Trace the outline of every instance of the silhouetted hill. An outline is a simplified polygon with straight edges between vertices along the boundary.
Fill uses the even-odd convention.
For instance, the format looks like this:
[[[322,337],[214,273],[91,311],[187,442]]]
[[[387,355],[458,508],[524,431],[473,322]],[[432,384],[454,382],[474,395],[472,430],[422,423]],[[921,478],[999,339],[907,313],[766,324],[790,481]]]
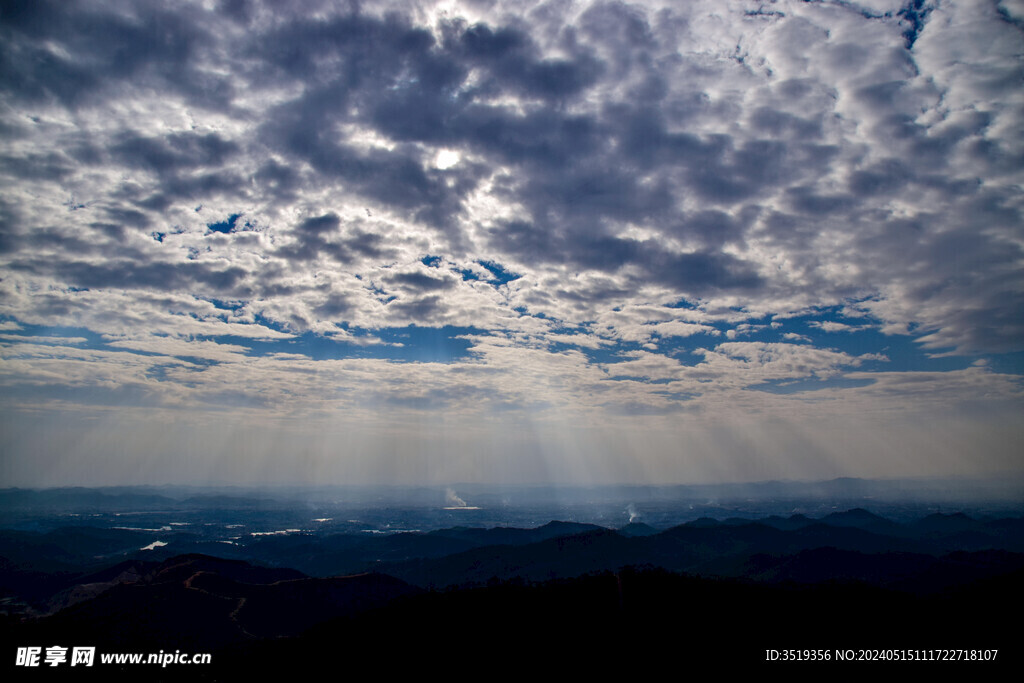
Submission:
[[[716,528],[723,525],[723,523],[715,519],[707,517],[703,517],[689,522],[682,526],[685,526],[695,528]]]
[[[292,569],[269,568],[250,565],[244,561],[227,559],[197,554],[191,554],[171,558],[160,563],[147,575],[143,577],[143,582],[149,584],[184,582],[199,573],[215,574],[233,582],[253,584],[266,584],[280,581],[307,578],[302,573]]]
[[[814,524],[787,532],[760,524],[749,523],[744,525],[682,525],[653,535],[632,537],[608,530],[593,531],[525,545],[483,547],[438,558],[424,558],[378,565],[381,570],[423,587],[483,585],[493,580],[521,579],[533,581],[573,577],[596,571],[615,571],[624,566],[654,566],[680,572],[748,578],[765,581],[826,582],[832,580],[858,580],[886,586],[934,566],[937,557],[920,548],[917,542],[870,533],[856,528]],[[948,586],[972,580],[973,575],[952,565],[943,565]],[[1011,571],[1017,567],[1018,556],[1005,554],[999,571]],[[965,564],[972,565],[972,554],[963,554]],[[932,580],[921,583],[921,588],[937,586]]]
[[[862,508],[855,508],[844,512],[831,513],[822,518],[819,523],[831,526],[856,528],[876,533],[887,534],[897,531],[901,526],[896,523],[874,514]]]
[[[54,512],[96,510],[126,510],[150,508],[166,508],[175,504],[172,499],[162,495],[129,489],[115,490],[107,490],[79,487],[67,487],[40,490],[30,489],[0,489],[0,509],[12,509],[29,510],[37,512]]]
[[[506,675],[536,675],[539,668],[553,675],[650,676],[688,660],[707,660],[734,673],[781,666],[765,662],[765,650],[793,641],[805,648],[851,649],[932,648],[952,639],[966,647],[1001,649],[1002,661],[975,664],[974,674],[983,677],[1021,660],[1014,650],[1015,634],[986,618],[990,609],[982,603],[1006,586],[997,584],[953,597],[919,597],[856,583],[809,586],[752,584],[738,581],[703,579],[656,570],[626,569],[540,583],[498,582],[469,589],[421,594],[348,618],[325,622],[297,639],[266,644],[257,652],[251,645],[225,654],[226,661],[268,661],[264,675],[287,675],[288,663],[341,644],[371,661],[387,661],[393,675],[416,675],[430,661],[459,672],[497,667]]]
[[[308,578],[294,570],[257,567],[241,562],[198,555],[176,557],[131,575],[97,595],[73,605],[28,628],[41,638],[65,638],[88,633],[92,642],[110,647],[133,648],[210,650],[231,643],[267,637],[294,636],[320,622],[378,607],[396,598],[419,591],[397,579],[379,574],[326,578]]]
[[[772,516],[758,520],[761,523],[780,530],[793,530],[814,524],[815,521],[801,514],[796,514],[787,518],[783,518],[778,516]]]
[[[551,522],[533,529],[502,527],[488,529],[456,527],[425,533],[404,533],[385,535],[332,535],[321,537],[306,534],[266,537],[249,543],[246,549],[246,557],[268,563],[295,567],[312,575],[323,576],[363,572],[375,568],[382,562],[394,563],[421,558],[439,558],[467,551],[474,548],[503,545],[524,545],[548,539],[589,531],[605,529],[594,525],[565,522]]]
[[[160,563],[129,560],[93,573],[75,576],[72,585],[55,593],[45,602],[45,612],[53,613],[92,598],[122,583],[129,584],[138,582],[158,567]]]
[[[589,572],[607,569],[610,561],[618,565],[644,562],[634,551],[639,549],[638,539],[626,538],[605,528],[568,536],[561,536],[522,546],[491,546],[475,549],[438,559],[422,559],[382,566],[382,570],[419,586],[434,587],[485,583],[492,579],[505,579],[517,577],[527,580],[540,580],[576,576]]]
[[[886,587],[926,571],[938,562],[933,556],[908,553],[891,553],[869,554],[833,548],[815,548],[781,556],[756,554],[736,563],[724,562],[707,564],[706,569],[715,575],[749,579],[755,581],[773,583],[789,582],[802,584],[863,582]]]
[[[477,543],[458,538],[432,534],[403,533],[377,536],[335,535],[320,537],[309,535],[292,535],[265,538],[247,545],[246,557],[273,564],[293,566],[312,575],[325,576],[365,572],[383,561],[395,562],[418,557],[439,557],[477,547]]]
[[[921,533],[938,533],[943,534],[970,531],[985,531],[985,523],[973,519],[962,513],[947,514],[935,513],[909,525],[913,529]]]
[[[544,525],[536,528],[528,529],[509,527],[500,527],[487,529],[460,527],[431,531],[431,535],[460,539],[471,542],[476,546],[513,545],[524,545],[562,536],[566,536],[589,531],[603,530],[605,528],[594,525],[560,521],[552,521]]]
[[[933,515],[916,524],[881,523],[874,514],[858,510],[814,520],[796,515],[788,518],[700,520],[658,532],[645,525],[633,525],[642,535],[561,521],[532,529],[455,527],[428,533],[258,536],[238,539],[236,546],[204,540],[236,557],[191,554],[126,560],[114,549],[154,538],[125,530],[63,529],[51,534],[0,534],[0,542],[34,567],[46,567],[48,551],[60,556],[55,574],[0,561],[1,576],[16,576],[56,614],[34,620],[0,616],[6,643],[89,643],[115,651],[214,651],[224,667],[188,673],[204,681],[295,674],[295,662],[333,654],[421,672],[427,662],[453,661],[468,670],[498,666],[504,672],[545,658],[606,674],[618,665],[635,674],[647,662],[673,660],[681,652],[707,660],[760,663],[767,647],[802,647],[1013,647],[1015,635],[992,616],[1015,611],[1024,592],[1024,555],[1004,549],[943,551],[953,540],[971,538],[1012,546],[1021,530],[1021,520],[978,521],[965,516]],[[324,572],[333,567],[374,567],[377,572],[311,578],[301,571],[310,566]],[[85,556],[93,549],[111,551],[99,559]],[[74,557],[88,560],[76,568]]]
[[[648,536],[655,535],[660,532],[656,529],[642,522],[632,522],[618,529],[619,534],[630,537],[641,536]]]
[[[0,531],[0,556],[7,558],[12,564],[35,569],[63,568],[67,566],[80,566],[101,560],[103,556],[132,552],[152,541],[149,534],[133,530],[100,528],[84,526],[61,528],[45,533],[6,530]]]

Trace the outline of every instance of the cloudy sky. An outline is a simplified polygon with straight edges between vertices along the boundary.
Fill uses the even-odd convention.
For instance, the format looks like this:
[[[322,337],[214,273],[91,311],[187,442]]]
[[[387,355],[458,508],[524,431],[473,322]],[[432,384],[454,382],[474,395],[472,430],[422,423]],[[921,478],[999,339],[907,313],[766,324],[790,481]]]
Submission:
[[[1024,134],[1024,0],[548,2],[79,2],[3,2],[0,30],[0,485],[186,483],[656,483],[912,476],[1022,475],[1024,435]]]

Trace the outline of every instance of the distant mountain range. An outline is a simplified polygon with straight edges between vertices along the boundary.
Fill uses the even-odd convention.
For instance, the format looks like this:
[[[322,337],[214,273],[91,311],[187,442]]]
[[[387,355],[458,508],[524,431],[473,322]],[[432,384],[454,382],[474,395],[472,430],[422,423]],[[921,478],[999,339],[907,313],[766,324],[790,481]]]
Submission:
[[[466,483],[454,485],[469,504],[489,507],[541,505],[557,501],[570,505],[599,501],[614,505],[639,504],[762,501],[812,501],[855,506],[864,501],[899,507],[924,501],[933,504],[972,506],[988,502],[1015,509],[1024,498],[1024,481],[1012,476],[1000,478],[941,478],[867,479],[844,477],[821,481],[769,481],[742,483],[666,485],[566,486],[524,486]],[[403,506],[417,507],[446,505],[448,486],[352,486],[298,486],[294,487],[180,486],[112,486],[108,487],[14,488],[0,489],[0,510],[57,512],[68,511],[194,510],[218,507],[238,509],[296,509],[306,505],[336,505],[358,509]]]
[[[1020,608],[1024,578],[1024,519],[977,520],[963,514],[935,514],[902,525],[860,508],[812,519],[802,516],[695,521],[661,530],[636,522],[618,530],[570,522],[552,522],[536,528],[449,528],[423,533],[253,535],[231,543],[207,539],[201,531],[160,533],[166,545],[153,547],[152,532],[79,526],[46,532],[0,531],[0,586],[5,639],[21,643],[88,643],[118,651],[186,650],[217,653],[249,665],[266,657],[304,656],[336,638],[377,657],[408,649],[430,656],[446,639],[492,650],[503,640],[520,648],[532,638],[561,638],[574,647],[592,645],[602,629],[623,631],[631,648],[657,642],[667,647],[673,633],[693,646],[726,655],[733,643],[753,665],[766,648],[877,644],[892,647],[993,647],[1007,638],[992,614]],[[678,629],[666,632],[665,619],[678,619]],[[831,618],[827,635],[813,624]],[[901,629],[887,616],[900,609]],[[411,642],[396,642],[395,632],[406,633]],[[561,651],[550,640],[538,649]],[[646,640],[636,636],[645,629],[655,629]]]

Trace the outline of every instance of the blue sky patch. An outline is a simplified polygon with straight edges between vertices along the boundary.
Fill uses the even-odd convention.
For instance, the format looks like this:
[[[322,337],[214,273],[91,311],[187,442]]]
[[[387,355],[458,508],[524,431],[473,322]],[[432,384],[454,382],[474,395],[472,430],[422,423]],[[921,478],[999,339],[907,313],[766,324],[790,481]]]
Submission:
[[[250,348],[250,356],[265,356],[278,353],[303,355],[313,360],[335,360],[351,358],[369,358],[403,362],[449,363],[468,358],[472,341],[458,337],[469,334],[481,334],[481,330],[468,327],[451,327],[431,328],[415,326],[408,326],[374,330],[348,328],[348,332],[357,338],[366,338],[368,343],[364,344],[310,332],[299,334],[290,339],[262,340],[231,336],[206,337],[211,341],[241,345]],[[372,341],[374,337],[383,341],[383,344]],[[259,321],[272,328],[267,321]]]
[[[876,381],[872,379],[856,379],[841,377],[835,377],[826,379],[810,378],[793,380],[785,379],[767,381],[759,384],[747,386],[746,390],[761,391],[769,393],[785,395],[829,389],[857,388],[871,385]]]
[[[225,233],[225,234],[234,231],[238,220],[241,216],[241,214],[231,214],[226,221],[209,224],[207,226],[210,231],[214,232]]]
[[[513,281],[522,277],[521,275],[509,271],[499,264],[492,261],[480,261],[476,262],[492,274],[491,284],[503,285]]]

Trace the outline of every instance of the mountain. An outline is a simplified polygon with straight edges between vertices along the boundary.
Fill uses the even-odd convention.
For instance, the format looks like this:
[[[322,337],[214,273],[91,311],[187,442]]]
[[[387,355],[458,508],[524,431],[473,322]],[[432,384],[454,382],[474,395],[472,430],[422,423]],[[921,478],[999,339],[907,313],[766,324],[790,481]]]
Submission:
[[[861,508],[855,508],[842,512],[832,513],[822,518],[819,523],[823,525],[851,528],[856,528],[877,533],[889,534],[898,530],[901,526],[896,523]]]
[[[177,535],[79,527],[48,532],[1,532],[0,548],[16,559],[0,557],[0,575],[23,582],[6,584],[0,623],[5,643],[88,643],[112,652],[212,652],[220,665],[186,673],[197,681],[295,675],[297,665],[327,657],[407,673],[445,667],[460,675],[488,667],[525,673],[543,660],[575,671],[643,673],[646,665],[687,656],[762,665],[766,649],[798,644],[802,648],[931,648],[954,642],[964,647],[1004,648],[1004,657],[1015,657],[1015,633],[993,617],[1001,610],[1011,612],[1024,595],[1024,555],[1007,548],[1020,541],[1021,519],[976,520],[965,515],[931,515],[916,523],[896,524],[862,509],[815,519],[800,516],[696,521],[659,531],[638,523],[616,530],[569,522],[554,522],[531,529],[450,527],[426,533],[241,535],[230,545],[198,532],[184,535],[184,543],[222,549],[233,557],[194,553],[166,556]],[[945,550],[956,538],[992,543],[981,550]],[[35,611],[18,612],[10,606],[27,595],[36,596]],[[310,566],[324,573],[337,566],[361,569],[335,576],[303,571]],[[137,549],[159,536],[170,543],[154,552]]]
[[[618,533],[628,537],[656,535],[660,531],[642,522],[632,522],[618,529]]]
[[[153,566],[137,567],[143,571],[122,574],[123,580],[90,598],[66,608],[30,628],[46,642],[61,642],[88,632],[92,641],[110,647],[128,647],[169,650],[176,648],[199,651],[255,639],[298,635],[319,622],[379,607],[397,598],[420,591],[397,579],[374,573],[332,578],[309,578],[293,570],[259,567],[240,562],[199,555],[174,557]]]

